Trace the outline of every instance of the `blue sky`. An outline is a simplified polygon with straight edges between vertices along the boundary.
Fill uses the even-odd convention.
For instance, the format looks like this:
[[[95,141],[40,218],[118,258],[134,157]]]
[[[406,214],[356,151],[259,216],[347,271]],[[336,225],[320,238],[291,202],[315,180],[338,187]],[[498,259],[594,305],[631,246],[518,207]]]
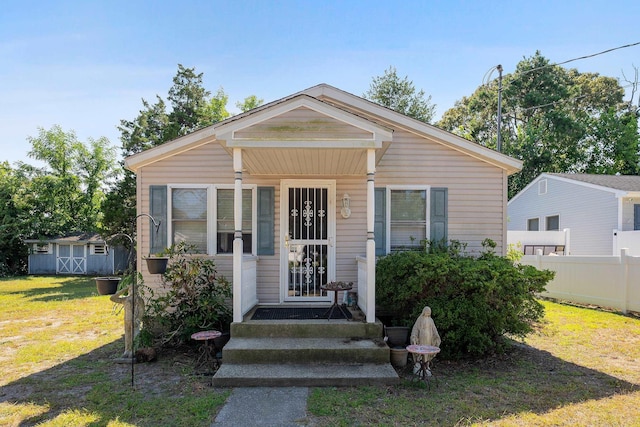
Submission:
[[[236,113],[235,103],[253,94],[269,102],[323,82],[362,96],[373,78],[392,66],[426,92],[437,106],[437,118],[457,100],[474,92],[490,69],[500,63],[509,74],[523,57],[530,57],[538,50],[554,63],[640,41],[638,26],[640,4],[637,0],[603,1],[481,1],[361,1],[357,0],[295,1],[214,1],[54,1],[4,0],[0,12],[0,161],[36,163],[26,155],[30,148],[27,137],[38,135],[38,126],[47,129],[58,123],[65,131],[74,130],[80,139],[107,137],[115,147],[120,145],[117,127],[121,119],[133,120],[142,107],[141,98],[154,101],[156,93],[165,99],[179,63],[204,73],[204,86],[214,93],[221,86],[229,96],[228,110]],[[640,45],[568,64],[582,72],[594,72],[618,78],[633,76],[633,66],[640,66]]]

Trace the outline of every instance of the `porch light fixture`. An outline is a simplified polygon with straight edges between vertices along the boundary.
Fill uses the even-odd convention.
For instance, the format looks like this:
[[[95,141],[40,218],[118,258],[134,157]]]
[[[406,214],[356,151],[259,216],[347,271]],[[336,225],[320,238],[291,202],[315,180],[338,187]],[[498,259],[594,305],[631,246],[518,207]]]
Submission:
[[[350,202],[351,198],[350,198],[349,194],[345,193],[342,199],[342,203],[341,214],[344,219],[349,218],[351,214],[350,206]]]

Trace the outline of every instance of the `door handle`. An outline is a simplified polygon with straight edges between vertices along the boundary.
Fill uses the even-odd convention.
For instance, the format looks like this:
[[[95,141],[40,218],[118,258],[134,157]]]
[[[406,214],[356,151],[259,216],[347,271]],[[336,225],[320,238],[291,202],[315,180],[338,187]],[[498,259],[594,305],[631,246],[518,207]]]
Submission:
[[[285,233],[284,239],[284,243],[286,248],[290,247],[289,246],[289,241],[290,237],[288,232],[286,235]]]

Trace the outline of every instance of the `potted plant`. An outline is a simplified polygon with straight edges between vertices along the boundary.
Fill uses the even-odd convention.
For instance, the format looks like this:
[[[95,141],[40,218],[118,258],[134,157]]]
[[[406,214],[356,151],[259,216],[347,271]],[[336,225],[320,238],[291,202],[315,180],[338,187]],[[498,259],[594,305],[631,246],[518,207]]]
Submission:
[[[108,295],[115,294],[117,290],[121,280],[121,278],[117,277],[98,277],[95,278],[97,289],[99,295]]]
[[[170,258],[165,250],[164,252],[158,253],[144,258],[146,262],[148,270],[150,274],[164,274],[166,270],[168,262]]]

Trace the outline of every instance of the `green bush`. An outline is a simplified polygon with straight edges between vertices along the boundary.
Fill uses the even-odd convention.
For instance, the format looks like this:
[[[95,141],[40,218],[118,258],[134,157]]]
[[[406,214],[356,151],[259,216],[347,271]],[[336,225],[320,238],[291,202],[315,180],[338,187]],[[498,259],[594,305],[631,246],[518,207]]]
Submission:
[[[163,276],[163,292],[155,292],[147,287],[147,301],[143,336],[148,340],[151,335],[162,344],[178,344],[190,341],[191,334],[200,331],[213,329],[227,332],[233,316],[230,304],[232,294],[232,285],[224,277],[217,275],[214,261],[200,256],[189,254],[190,248],[182,243],[168,249],[168,254],[170,258],[167,269]]]
[[[533,325],[544,316],[544,308],[535,298],[553,277],[554,273],[548,270],[540,271],[533,267],[516,264],[508,259],[494,254],[492,242],[488,239],[485,243],[485,252],[477,258],[460,253],[461,245],[456,243],[443,250],[396,252],[379,259],[376,268],[376,306],[379,312],[386,314],[394,325],[412,326],[426,304],[432,308],[432,316],[442,339],[441,357],[451,359],[479,358],[502,349],[506,334],[521,338],[532,331]]]

